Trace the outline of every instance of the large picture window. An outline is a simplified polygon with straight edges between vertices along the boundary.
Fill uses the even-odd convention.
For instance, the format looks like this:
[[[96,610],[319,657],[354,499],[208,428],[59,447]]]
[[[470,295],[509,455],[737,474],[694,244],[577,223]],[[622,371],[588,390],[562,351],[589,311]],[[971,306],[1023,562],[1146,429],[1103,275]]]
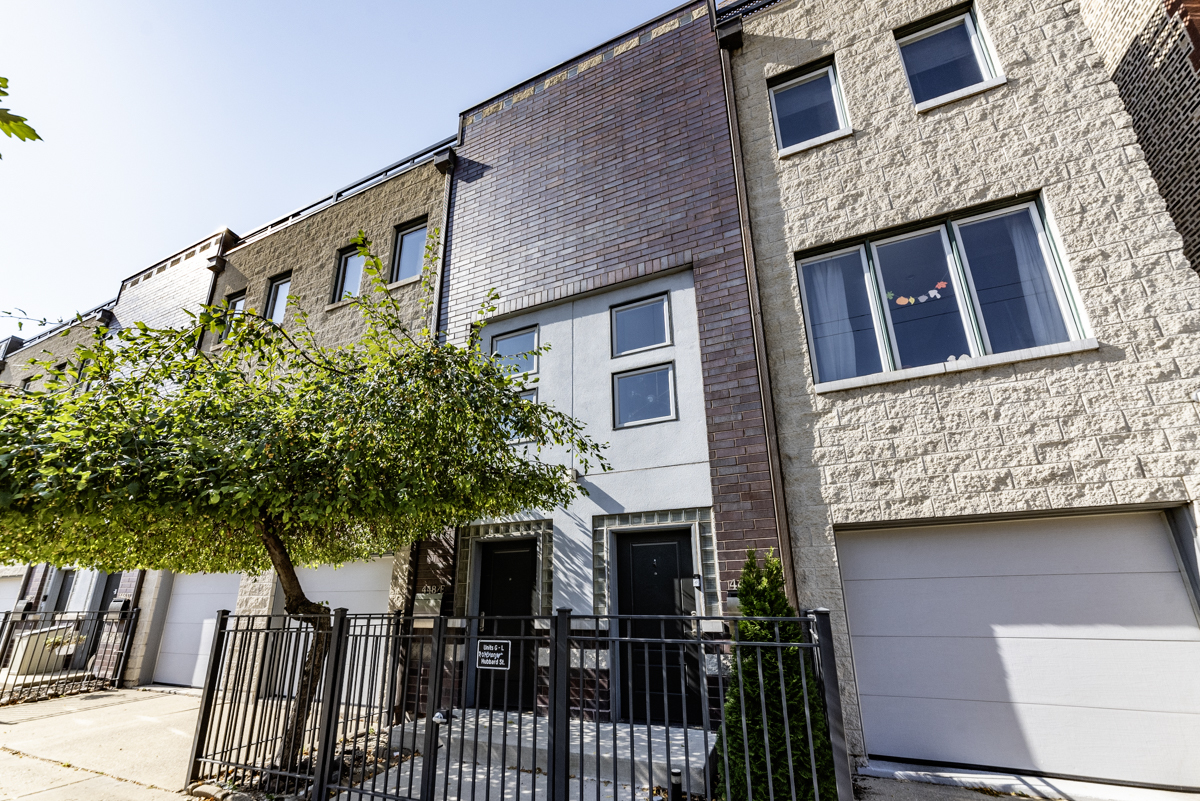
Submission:
[[[1040,347],[1082,338],[1082,329],[1063,269],[1057,262],[1036,204],[1030,203],[984,214],[953,219],[901,235],[871,240],[845,249],[800,260],[798,266],[803,303],[816,381],[822,383],[986,355]]]

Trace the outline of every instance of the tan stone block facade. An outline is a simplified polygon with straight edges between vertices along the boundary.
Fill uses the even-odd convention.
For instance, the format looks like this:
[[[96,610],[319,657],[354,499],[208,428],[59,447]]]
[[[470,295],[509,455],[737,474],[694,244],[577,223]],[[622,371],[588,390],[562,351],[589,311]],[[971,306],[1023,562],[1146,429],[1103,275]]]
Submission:
[[[837,526],[1155,503],[1182,503],[1195,498],[1199,416],[1190,394],[1200,388],[1200,280],[1183,257],[1181,242],[1139,146],[1130,119],[1074,2],[982,0],[976,5],[1008,81],[979,94],[918,114],[907,88],[893,30],[944,9],[936,0],[846,3],[815,0],[783,3],[744,20],[744,44],[732,60],[762,302],[800,601],[833,609],[851,751],[865,753],[834,536]],[[1075,282],[1098,349],[820,394],[815,392],[794,253],[993,202],[1038,193],[1056,225],[1061,254]],[[834,55],[854,135],[782,158],[777,157],[767,85],[769,77]]]

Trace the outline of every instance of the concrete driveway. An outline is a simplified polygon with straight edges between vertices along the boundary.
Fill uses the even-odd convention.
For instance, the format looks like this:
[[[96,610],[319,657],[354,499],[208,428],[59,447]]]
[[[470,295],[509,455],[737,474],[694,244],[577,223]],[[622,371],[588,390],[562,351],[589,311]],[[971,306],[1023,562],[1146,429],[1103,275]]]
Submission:
[[[47,801],[86,799],[96,801],[179,801],[196,721],[198,696],[120,689],[0,708],[0,800],[32,798]]]

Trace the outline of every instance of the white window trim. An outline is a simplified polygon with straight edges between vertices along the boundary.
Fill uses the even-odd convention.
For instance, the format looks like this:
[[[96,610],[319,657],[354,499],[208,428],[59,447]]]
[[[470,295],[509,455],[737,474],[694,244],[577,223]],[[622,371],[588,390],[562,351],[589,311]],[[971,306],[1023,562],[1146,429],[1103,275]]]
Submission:
[[[613,424],[615,430],[620,430],[669,421],[678,420],[677,396],[675,384],[675,366],[673,362],[662,363],[646,367],[612,374],[612,394]],[[642,374],[661,371],[665,368],[668,372],[668,381],[670,408],[670,415],[624,423],[620,423],[620,411],[619,407],[620,399],[618,388],[619,379]]]
[[[802,312],[815,391],[820,393],[844,390],[990,366],[1098,349],[1098,342],[1092,335],[1073,275],[1051,236],[1058,236],[1048,209],[1044,211],[1048,225],[1043,223],[1042,211],[1034,200],[948,221],[958,242],[959,226],[1024,210],[1031,216],[1069,338],[1062,343],[991,354],[991,347],[965,252],[957,245],[951,248],[945,223],[895,236],[820,254],[796,262],[796,275],[801,295]],[[936,231],[940,230],[970,350],[966,358],[909,368],[897,368],[899,355],[875,247]],[[844,379],[822,381],[815,356],[809,298],[805,286],[803,268],[808,264],[830,259],[853,252],[860,253],[882,367],[880,372]],[[867,256],[867,244],[871,246],[870,261]],[[882,319],[886,324],[886,335],[880,323]]]
[[[610,308],[610,334],[612,358],[617,358],[673,345],[672,314],[669,293],[665,293],[656,296],[614,306]],[[622,351],[617,351],[617,313],[644,306],[659,303],[663,303],[664,309],[665,341],[639,348]]]
[[[958,269],[946,229],[946,225],[942,224],[877,241],[870,241],[872,259],[878,284],[879,302],[883,309],[891,351],[891,368],[896,369],[901,363],[898,341],[891,316],[891,308],[886,299],[887,288],[883,276],[878,250],[880,246],[929,235],[934,232],[939,233],[951,283],[955,291],[956,300],[964,333],[969,349],[968,357],[977,357],[986,354],[983,345],[974,334],[972,330],[973,314],[969,306],[963,284],[964,280]]]
[[[896,51],[900,60],[904,77],[916,110],[919,113],[977,94],[1006,83],[1006,77],[994,55],[995,51],[985,27],[972,10],[899,39],[895,40]],[[903,46],[956,26],[961,23],[965,24],[972,47],[983,78],[981,82],[917,103],[902,50]]]
[[[396,226],[395,231],[395,240],[392,255],[392,261],[389,267],[389,288],[412,282],[420,279],[424,270],[425,260],[423,246],[422,249],[421,268],[416,275],[403,278],[396,278],[395,274],[399,266],[399,260],[402,250],[404,237],[421,229],[426,229],[426,244],[428,240],[428,222],[426,221],[405,226]]]
[[[782,158],[852,134],[853,130],[851,125],[834,63],[804,74],[777,86],[770,87],[768,92],[778,154]],[[776,94],[798,85],[820,79],[824,76],[829,83],[839,126],[837,130],[784,147],[782,143],[782,137],[779,125],[779,115],[776,105]]]
[[[351,294],[347,295],[347,288],[345,284],[346,272],[348,261],[352,258],[359,255],[357,248],[344,251],[339,255],[335,280],[335,296],[330,304],[336,304],[359,297],[362,292],[362,282],[365,275],[365,270],[359,277],[359,285]]]
[[[1061,273],[1034,203],[1027,203],[950,222],[957,242],[961,242],[960,226],[988,219],[1007,216],[1024,210],[1032,220],[1044,262],[1047,267],[1055,297],[1070,341],[1075,341],[1084,337],[1073,311]],[[988,355],[992,354],[990,339],[965,248],[960,247],[959,251],[974,306],[980,312],[977,322]]]
[[[292,278],[291,274],[273,279],[269,282],[267,297],[267,319],[274,320],[276,306],[278,299],[277,295],[279,287],[286,282],[289,285],[288,290],[288,297],[290,297],[290,285]],[[284,309],[278,324],[281,324],[286,317],[287,309],[287,302],[288,298],[284,298]]]
[[[526,334],[532,331],[534,335],[534,350],[540,346],[540,331],[539,326],[533,325],[510,331],[492,336],[491,341],[491,352],[493,356],[497,355],[496,347],[497,343],[503,340],[517,336]],[[533,375],[538,373],[540,369],[540,357],[537,353],[531,357],[533,360],[533,369],[515,374],[517,375]]]

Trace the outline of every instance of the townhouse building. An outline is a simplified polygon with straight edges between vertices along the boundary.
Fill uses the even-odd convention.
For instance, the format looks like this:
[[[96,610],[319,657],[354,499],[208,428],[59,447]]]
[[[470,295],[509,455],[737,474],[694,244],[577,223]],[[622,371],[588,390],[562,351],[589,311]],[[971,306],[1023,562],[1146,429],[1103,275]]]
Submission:
[[[1196,519],[1200,369],[1200,279],[1185,258],[1184,225],[1173,222],[1169,186],[1157,182],[1150,153],[1077,3],[916,0],[860,3],[792,2],[723,5],[718,30],[730,72],[774,398],[800,604],[833,609],[849,741],[858,758],[994,768],[1170,787],[1200,788],[1200,659]]]
[[[127,571],[109,574],[100,571],[54,567],[42,564],[0,566],[0,610],[19,612],[88,612],[109,610],[115,604],[141,608],[140,622],[133,636],[125,678],[137,684],[151,681],[160,658],[166,664],[177,649],[194,650],[192,643],[207,642],[212,630],[182,601],[169,611],[170,589],[175,578],[170,571]],[[0,342],[0,385],[38,389],[44,369],[33,362],[64,365],[72,358],[75,348],[91,340],[96,325],[114,331],[140,321],[155,328],[187,325],[188,314],[210,300],[213,280],[208,265],[237,237],[223,228],[123,280],[115,298],[27,340],[14,336]],[[163,641],[163,624],[168,614],[183,615],[187,622],[171,629]]]

